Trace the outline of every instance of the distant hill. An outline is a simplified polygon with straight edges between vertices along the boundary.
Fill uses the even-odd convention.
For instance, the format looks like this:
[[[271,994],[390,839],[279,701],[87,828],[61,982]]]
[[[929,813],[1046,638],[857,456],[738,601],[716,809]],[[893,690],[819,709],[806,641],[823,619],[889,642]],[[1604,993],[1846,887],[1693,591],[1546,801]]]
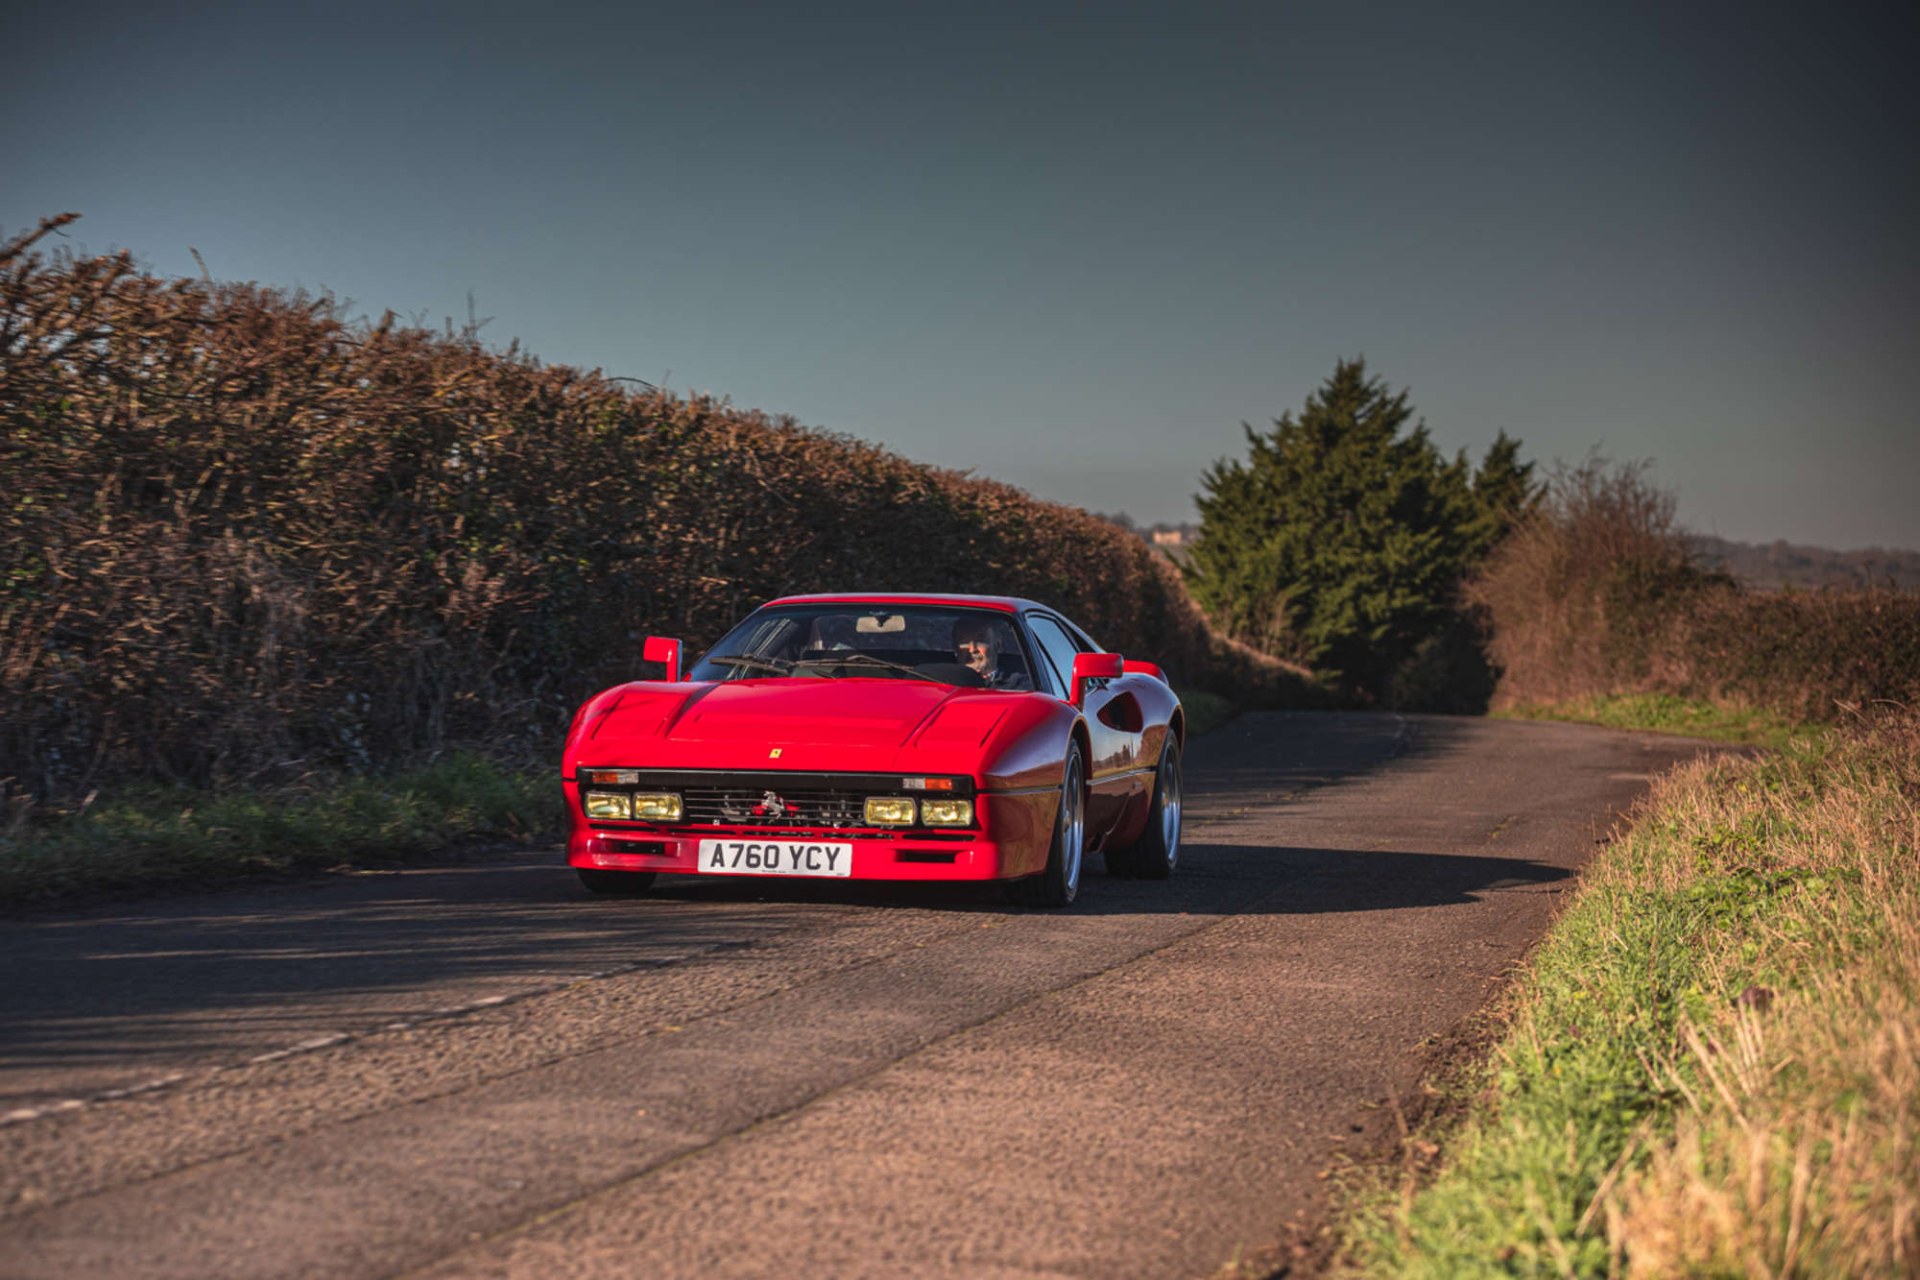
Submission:
[[[1703,565],[1723,571],[1753,587],[1766,589],[1832,586],[1889,586],[1920,591],[1920,552],[1877,548],[1842,551],[1777,541],[1767,544],[1742,543],[1707,535],[1691,535],[1688,542]]]
[[[1920,590],[1920,552],[1876,547],[1844,551],[1777,541],[1767,544],[1744,543],[1707,535],[1689,535],[1689,544],[1703,566],[1722,571],[1757,589],[1888,586],[1906,590]],[[1093,514],[1143,538],[1184,570],[1190,562],[1192,545],[1199,532],[1198,523],[1140,525],[1124,512],[1098,513]]]

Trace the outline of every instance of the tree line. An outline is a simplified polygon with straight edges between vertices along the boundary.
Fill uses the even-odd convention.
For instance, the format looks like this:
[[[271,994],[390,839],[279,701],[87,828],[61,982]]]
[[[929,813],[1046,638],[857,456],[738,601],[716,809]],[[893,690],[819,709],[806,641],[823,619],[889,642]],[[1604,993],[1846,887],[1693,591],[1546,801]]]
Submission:
[[[1770,709],[1795,719],[1827,720],[1879,702],[1920,703],[1920,593],[1883,588],[1775,592],[1749,589],[1706,563],[1675,517],[1675,496],[1651,483],[1645,463],[1612,464],[1596,456],[1539,477],[1516,439],[1500,433],[1478,464],[1439,452],[1407,400],[1355,359],[1339,362],[1332,376],[1266,433],[1247,428],[1248,456],[1218,461],[1203,477],[1200,536],[1190,552],[1189,587],[1222,630],[1251,646],[1313,669],[1356,704],[1458,712],[1626,694],[1655,694]]]

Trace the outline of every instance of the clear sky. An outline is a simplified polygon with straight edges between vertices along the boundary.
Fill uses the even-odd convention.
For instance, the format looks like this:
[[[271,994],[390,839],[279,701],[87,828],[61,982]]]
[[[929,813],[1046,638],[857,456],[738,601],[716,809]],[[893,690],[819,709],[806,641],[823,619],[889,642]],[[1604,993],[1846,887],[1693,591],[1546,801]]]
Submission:
[[[88,251],[127,247],[157,271],[192,274],[196,247],[215,276],[331,291],[373,314],[464,320],[470,293],[491,342],[517,338],[541,358],[711,393],[1141,522],[1188,519],[1201,471],[1310,393],[1342,357],[1357,355],[1413,400],[1441,447],[1479,452],[1503,428],[1539,459],[1651,459],[1689,526],[1736,539],[1920,547],[1920,5],[1714,3],[911,4],[837,5],[90,3],[7,0],[0,37],[0,229],[11,234],[56,211],[82,212],[69,242]]]

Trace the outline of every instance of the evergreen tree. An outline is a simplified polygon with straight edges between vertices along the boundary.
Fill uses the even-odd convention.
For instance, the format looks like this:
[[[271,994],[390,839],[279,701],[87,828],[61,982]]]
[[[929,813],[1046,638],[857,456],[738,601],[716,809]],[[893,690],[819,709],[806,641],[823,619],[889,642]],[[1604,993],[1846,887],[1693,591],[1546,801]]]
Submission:
[[[1476,511],[1468,527],[1468,554],[1471,562],[1476,565],[1520,520],[1537,506],[1544,487],[1533,479],[1535,464],[1519,460],[1520,442],[1508,436],[1503,429],[1489,448],[1472,482]]]
[[[1222,459],[1206,472],[1197,505],[1203,515],[1190,578],[1197,597],[1236,638],[1329,673],[1363,697],[1381,698],[1397,668],[1450,621],[1456,584],[1531,499],[1531,465],[1518,462],[1518,444],[1502,434],[1476,476],[1463,453],[1446,461],[1414,418],[1405,391],[1394,394],[1357,359],[1343,362],[1296,415],[1285,415],[1264,435],[1245,426],[1250,451],[1247,461]]]

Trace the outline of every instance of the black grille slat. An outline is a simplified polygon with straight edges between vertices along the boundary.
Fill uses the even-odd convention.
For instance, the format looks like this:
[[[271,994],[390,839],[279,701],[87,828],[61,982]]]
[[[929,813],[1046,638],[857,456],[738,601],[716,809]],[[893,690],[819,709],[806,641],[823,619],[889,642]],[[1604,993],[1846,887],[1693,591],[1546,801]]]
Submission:
[[[847,839],[912,837],[917,840],[965,840],[978,838],[971,830],[929,830],[919,827],[869,828],[865,820],[865,802],[870,796],[913,794],[904,775],[813,771],[755,771],[636,769],[634,782],[592,785],[595,789],[645,793],[671,792],[682,797],[684,817],[669,826],[682,830],[773,835],[807,829],[844,832]],[[956,775],[940,793],[953,798],[971,798],[975,793],[973,779]],[[618,820],[590,819],[592,827],[602,830],[631,829]],[[582,767],[579,786],[589,787],[584,775],[591,771],[626,767],[613,765]],[[769,791],[780,798],[782,813],[766,812]],[[659,830],[661,824],[640,821],[633,824]]]
[[[693,787],[682,790],[686,823],[708,825],[752,825],[758,827],[801,828],[844,828],[864,825],[864,804],[867,794],[835,790],[792,789],[775,792],[784,812],[771,812],[766,791],[724,787]]]
[[[843,792],[850,795],[897,794],[903,789],[903,775],[896,773],[885,774],[813,771],[636,769],[638,791],[683,792],[690,789],[715,788],[731,791],[750,790],[757,795],[769,789],[785,795],[825,792]],[[956,775],[950,795],[963,799],[974,794],[973,779]],[[617,764],[582,766],[582,774],[603,769],[626,768]],[[578,781],[587,786],[584,776]]]

